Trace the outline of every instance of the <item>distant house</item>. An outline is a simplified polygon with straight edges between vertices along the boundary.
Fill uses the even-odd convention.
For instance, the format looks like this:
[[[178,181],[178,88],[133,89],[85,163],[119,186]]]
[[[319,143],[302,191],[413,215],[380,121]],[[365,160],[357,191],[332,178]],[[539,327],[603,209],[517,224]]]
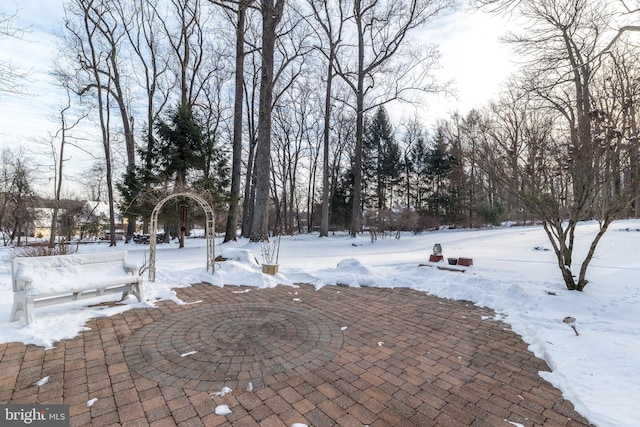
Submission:
[[[33,223],[33,237],[40,238],[49,238],[51,231],[51,225],[53,213],[53,209],[47,208],[35,208],[35,219]]]
[[[85,201],[79,217],[79,225],[80,231],[78,234],[80,238],[92,237],[109,238],[109,206],[107,202],[93,201]],[[124,231],[123,216],[117,211],[115,211],[116,239],[121,241],[124,237]]]
[[[58,226],[57,235],[71,239],[75,237],[84,238],[89,238],[104,237],[105,232],[109,227],[109,212],[108,203],[97,201],[67,200],[61,200],[59,205],[58,218]],[[55,202],[54,200],[40,199],[36,208],[35,207],[36,219],[33,225],[34,237],[48,239],[51,235],[51,225]],[[115,217],[117,228],[121,229],[123,218],[117,211]]]

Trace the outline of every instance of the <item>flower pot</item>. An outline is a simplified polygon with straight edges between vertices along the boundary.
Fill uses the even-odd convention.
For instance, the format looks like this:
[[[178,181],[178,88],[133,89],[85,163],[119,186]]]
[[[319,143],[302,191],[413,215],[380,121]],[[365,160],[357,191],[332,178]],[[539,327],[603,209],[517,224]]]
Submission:
[[[279,264],[263,264],[262,267],[262,272],[265,274],[274,275],[278,273]]]
[[[458,259],[456,258],[448,258],[448,264],[451,265],[457,265],[458,261]]]
[[[468,267],[473,265],[473,260],[470,258],[465,258],[462,257],[458,258],[458,265],[465,266],[467,266]]]

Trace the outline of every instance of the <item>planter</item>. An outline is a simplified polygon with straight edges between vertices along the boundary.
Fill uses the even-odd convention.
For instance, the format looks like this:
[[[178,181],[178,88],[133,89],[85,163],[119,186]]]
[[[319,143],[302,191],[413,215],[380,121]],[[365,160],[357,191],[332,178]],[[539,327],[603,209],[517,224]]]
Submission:
[[[263,264],[262,267],[262,272],[265,274],[274,275],[278,273],[279,264]]]
[[[473,264],[473,260],[470,258],[465,258],[461,257],[459,258],[458,259],[458,265],[465,266],[472,266]]]
[[[443,255],[439,255],[433,254],[431,256],[430,254],[429,262],[439,262],[443,260]]]
[[[451,265],[457,265],[458,261],[458,259],[456,258],[448,258],[448,264]]]

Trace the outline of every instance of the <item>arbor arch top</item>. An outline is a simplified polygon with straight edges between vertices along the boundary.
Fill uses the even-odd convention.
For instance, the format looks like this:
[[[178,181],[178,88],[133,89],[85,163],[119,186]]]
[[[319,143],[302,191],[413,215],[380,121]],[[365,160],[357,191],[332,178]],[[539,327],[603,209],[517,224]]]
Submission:
[[[214,246],[215,228],[215,218],[213,210],[205,199],[201,196],[195,193],[189,192],[180,192],[169,195],[158,202],[152,212],[150,223],[151,232],[150,233],[150,248],[149,273],[148,277],[151,282],[155,281],[156,266],[157,220],[159,213],[164,205],[170,200],[181,197],[188,198],[195,200],[205,212],[206,218],[205,230],[207,255],[207,272],[210,268],[212,275],[215,270],[215,251]]]

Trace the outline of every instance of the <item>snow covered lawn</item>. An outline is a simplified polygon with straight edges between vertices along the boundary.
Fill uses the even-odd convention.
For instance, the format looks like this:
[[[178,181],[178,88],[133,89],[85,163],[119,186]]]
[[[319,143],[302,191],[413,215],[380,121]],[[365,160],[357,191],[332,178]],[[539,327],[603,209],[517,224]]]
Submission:
[[[580,413],[598,426],[636,426],[640,416],[637,400],[640,394],[640,221],[627,220],[614,223],[599,245],[588,276],[590,282],[583,293],[566,291],[546,236],[540,227],[439,231],[379,240],[372,244],[367,234],[356,239],[341,235],[320,239],[316,234],[282,238],[280,253],[280,273],[274,276],[264,275],[251,253],[260,261],[260,245],[245,241],[215,246],[216,254],[229,259],[217,264],[215,276],[206,272],[205,239],[188,239],[186,248],[179,250],[177,244],[159,245],[158,251],[156,283],[145,282],[146,305],[133,301],[111,307],[87,307],[96,302],[91,300],[39,309],[35,322],[26,327],[23,321],[8,323],[12,299],[11,284],[10,250],[3,249],[0,267],[0,342],[17,341],[51,348],[58,340],[73,337],[82,331],[88,318],[112,315],[133,307],[151,307],[157,299],[179,301],[171,289],[205,281],[215,286],[243,285],[267,287],[304,282],[320,287],[340,284],[352,286],[407,287],[445,298],[469,300],[492,309],[521,336],[535,355],[546,360],[553,372],[541,372],[542,376],[562,391]],[[444,257],[472,257],[475,265],[463,273],[443,271],[418,265],[427,261],[435,243],[441,243]],[[80,246],[80,252],[128,250],[130,262],[141,264],[149,246],[131,244],[110,248],[104,244]],[[575,260],[581,260],[597,227],[595,223],[582,223],[579,227]],[[569,316],[576,319],[574,325],[579,335],[562,320]]]

